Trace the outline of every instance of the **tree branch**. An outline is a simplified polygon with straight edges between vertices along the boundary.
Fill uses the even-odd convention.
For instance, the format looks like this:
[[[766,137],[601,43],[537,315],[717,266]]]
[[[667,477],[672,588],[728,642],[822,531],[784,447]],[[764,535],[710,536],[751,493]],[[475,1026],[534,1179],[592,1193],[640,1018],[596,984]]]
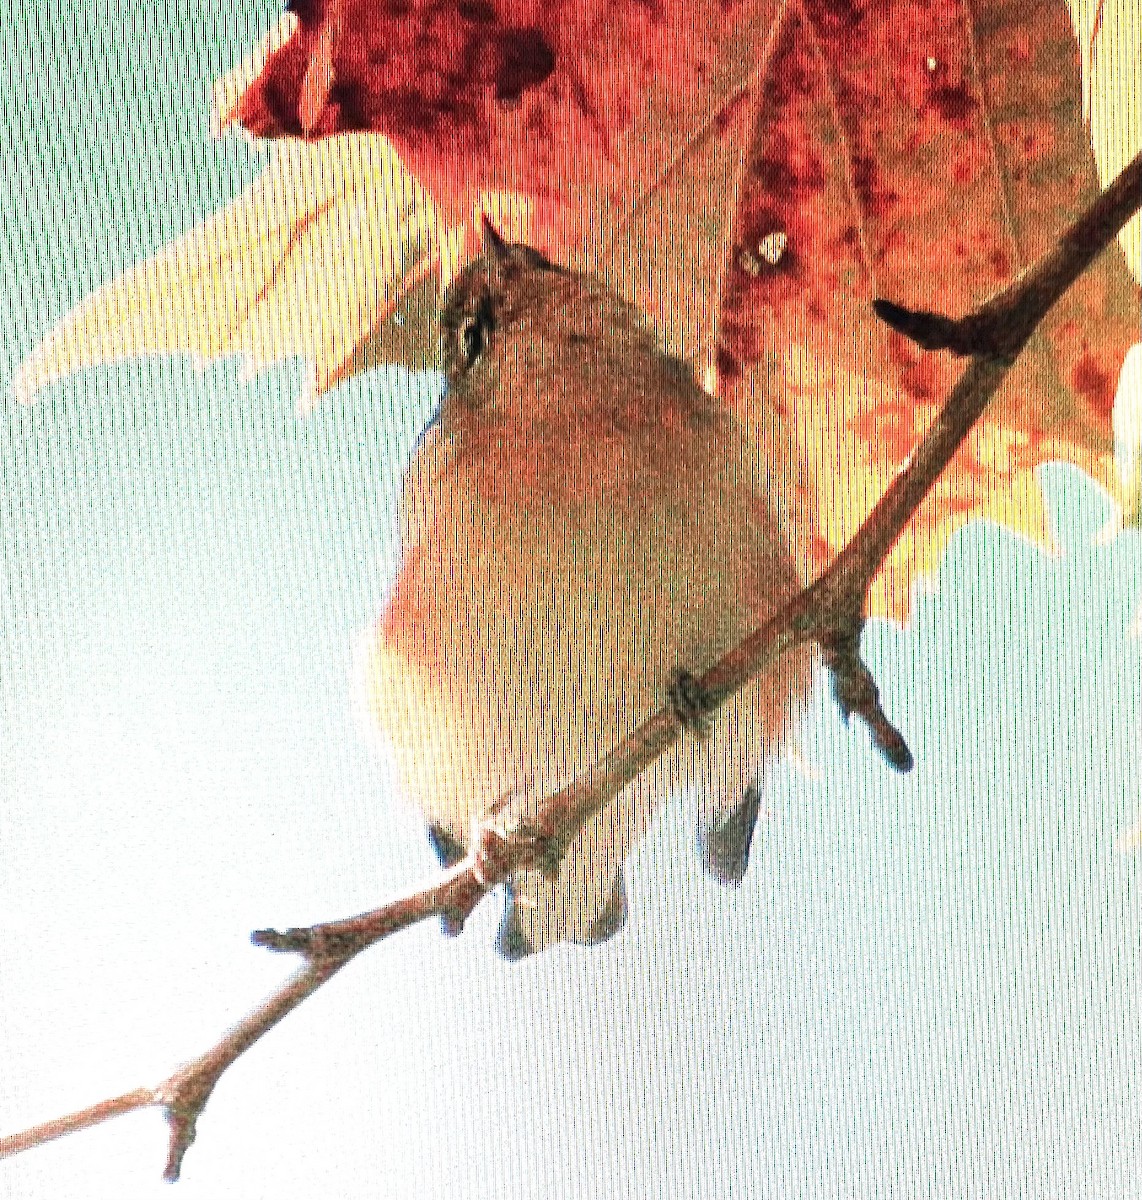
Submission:
[[[511,823],[506,797],[477,829],[469,856],[430,885],[360,916],[303,929],[257,931],[251,940],[266,948],[303,954],[306,965],[208,1051],[156,1087],[137,1090],[0,1140],[2,1158],[138,1108],[158,1105],[165,1109],[172,1133],[165,1178],[177,1180],[183,1156],[194,1138],[196,1121],[225,1068],[358,954],[380,939],[431,916],[447,916],[458,929],[485,894],[518,869],[537,866],[551,873],[581,826],[676,740],[685,724],[696,722],[792,647],[809,640],[820,644],[843,712],[861,715],[887,759],[900,770],[911,767],[911,753],[880,707],[876,687],[858,652],[867,590],[900,533],[986,407],[1012,363],[1051,306],[1142,206],[1142,157],[1138,155],[1037,264],[974,313],[959,319],[911,311],[884,300],[875,301],[876,312],[887,323],[927,348],[946,348],[972,357],[940,415],[857,533],[823,575],[762,627],[697,679],[686,678],[684,704],[674,690],[668,703],[620,743],[586,775],[546,801],[533,826]]]

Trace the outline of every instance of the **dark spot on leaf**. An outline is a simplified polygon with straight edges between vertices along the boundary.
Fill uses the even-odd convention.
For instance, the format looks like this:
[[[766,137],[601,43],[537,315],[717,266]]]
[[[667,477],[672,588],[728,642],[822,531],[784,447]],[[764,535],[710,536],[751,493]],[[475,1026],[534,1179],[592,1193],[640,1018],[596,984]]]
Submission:
[[[871,207],[877,179],[877,168],[874,159],[870,156],[853,155],[851,166],[853,185],[862,205]]]
[[[543,83],[553,72],[555,65],[555,54],[541,31],[532,27],[504,29],[498,37],[499,63],[494,82],[496,99],[503,102],[513,102],[519,100],[525,90]]]
[[[940,114],[947,121],[964,121],[978,108],[978,102],[967,87],[962,84],[955,86],[943,84],[928,89],[927,100]]]
[[[1114,388],[1110,375],[1101,366],[1089,349],[1084,346],[1083,354],[1076,363],[1071,375],[1072,385],[1075,391],[1080,394],[1095,411],[1109,420],[1113,408]]]
[[[853,155],[851,162],[853,186],[862,210],[870,215],[882,216],[886,210],[899,201],[899,194],[893,189],[881,189],[878,169],[875,159],[869,155]]]
[[[788,199],[792,196],[796,180],[788,161],[767,154],[753,164],[753,174],[770,195],[778,199]]]
[[[988,254],[988,261],[998,279],[1006,279],[1010,277],[1012,272],[1010,256],[1003,249],[996,247]]]
[[[461,0],[457,7],[457,14],[465,21],[481,24],[489,24],[495,22],[495,12],[492,6],[482,0]]]
[[[819,157],[807,146],[799,147],[795,153],[786,137],[774,134],[768,140],[768,151],[752,163],[752,173],[766,193],[766,197],[780,209],[789,212],[795,211],[807,196],[818,193],[824,188],[825,180],[824,171]],[[783,227],[784,222],[780,212],[774,211],[769,229]]]
[[[976,172],[974,163],[969,157],[965,156],[957,160],[952,169],[952,177],[954,182],[958,184],[967,184],[974,180]]]
[[[856,0],[806,0],[805,11],[811,23],[816,26],[833,26],[851,30],[862,21],[864,14]]]
[[[806,96],[812,92],[814,73],[806,57],[804,48],[797,36],[799,31],[796,23],[791,23],[776,53],[773,66],[765,85],[765,99],[777,109],[784,109],[798,96]]]
[[[742,372],[741,365],[737,358],[721,345],[716,348],[715,361],[716,369],[719,377],[728,380],[733,380],[739,378]]]
[[[335,84],[331,89],[327,104],[330,108],[337,107],[337,113],[330,121],[331,128],[322,128],[320,132],[328,134],[342,130],[367,131],[371,128],[367,115],[359,102],[359,96],[356,89],[352,89],[340,84]]]

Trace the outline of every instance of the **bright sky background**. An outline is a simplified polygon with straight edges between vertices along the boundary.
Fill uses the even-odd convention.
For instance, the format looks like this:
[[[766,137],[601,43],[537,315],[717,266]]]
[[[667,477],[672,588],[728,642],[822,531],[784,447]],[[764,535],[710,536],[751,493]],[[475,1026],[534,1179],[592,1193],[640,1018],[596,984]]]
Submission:
[[[158,1112],[136,1114],[0,1164],[0,1197],[24,1200],[228,1200],[441,1196],[900,1197],[1127,1197],[1142,1176],[1142,856],[1114,848],[1139,815],[1142,640],[1127,629],[1142,600],[1142,535],[1096,544],[1110,501],[1078,473],[1054,466],[1041,474],[1061,555],[1053,559],[989,525],[959,535],[907,628],[870,627],[866,655],[919,761],[910,777],[893,775],[818,688],[803,735],[811,772],[787,763],[777,773],[751,871],[740,893],[724,893],[699,873],[685,803],[667,812],[629,870],[632,916],[625,933],[600,950],[561,949],[513,967],[491,949],[499,904],[486,903],[457,943],[421,927],[367,953],[228,1072],[208,1106],[176,1192],[159,1182],[167,1133]],[[160,1080],[211,1042],[292,968],[247,943],[249,929],[300,924],[361,910],[423,878],[434,865],[419,823],[353,718],[348,677],[353,638],[378,609],[396,567],[392,512],[401,469],[436,400],[434,380],[376,373],[339,390],[308,419],[294,416],[298,365],[245,384],[229,364],[205,372],[176,359],[88,372],[50,389],[33,409],[0,408],[0,1133]],[[242,142],[207,139],[207,85],[275,19],[277,5],[16,5],[0,24],[0,288],[0,386],[50,324],[91,289],[219,207],[259,172],[262,160]]]

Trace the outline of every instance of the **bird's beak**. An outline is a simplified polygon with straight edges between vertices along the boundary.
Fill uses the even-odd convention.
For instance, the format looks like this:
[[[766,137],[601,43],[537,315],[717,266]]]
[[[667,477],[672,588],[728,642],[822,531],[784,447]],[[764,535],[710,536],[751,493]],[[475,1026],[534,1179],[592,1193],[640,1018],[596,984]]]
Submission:
[[[491,223],[485,213],[481,215],[483,251],[484,256],[493,267],[501,265],[507,258],[509,254],[509,247]]]

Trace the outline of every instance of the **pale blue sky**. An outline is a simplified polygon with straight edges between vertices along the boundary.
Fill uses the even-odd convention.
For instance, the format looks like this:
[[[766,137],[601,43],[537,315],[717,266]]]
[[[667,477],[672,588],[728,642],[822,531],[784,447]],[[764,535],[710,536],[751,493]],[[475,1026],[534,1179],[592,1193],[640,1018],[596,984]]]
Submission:
[[[667,811],[630,870],[632,917],[623,934],[599,950],[560,949],[516,967],[492,951],[499,904],[486,903],[457,943],[418,928],[365,955],[228,1073],[208,1107],[176,1193],[187,1200],[468,1196],[1042,1197],[1126,1197],[1142,1174],[1142,920],[1138,855],[1115,851],[1141,803],[1142,641],[1126,630],[1142,599],[1142,536],[1095,544],[1110,502],[1078,473],[1055,466],[1042,472],[1059,558],[982,523],[957,536],[907,629],[872,624],[866,654],[919,762],[910,777],[892,774],[817,688],[803,737],[812,773],[786,762],[777,772],[751,870],[740,893],[722,892],[698,871],[684,802]],[[198,374],[183,360],[93,370],[50,389],[34,409],[0,403],[0,1133],[159,1079],[207,1045],[290,969],[247,943],[250,928],[297,924],[367,908],[433,869],[419,822],[351,715],[348,675],[353,638],[377,610],[396,566],[392,511],[402,465],[436,400],[434,380],[376,373],[339,390],[309,419],[294,415],[299,366],[240,383],[232,363]],[[165,243],[240,190],[261,165],[245,144],[206,137],[206,84],[273,20],[278,6],[258,3],[241,20],[223,2],[180,9],[95,5],[59,5],[60,25],[19,5],[0,27],[1,283],[0,386],[50,323],[99,282]],[[132,1200],[164,1196],[165,1126],[145,1112],[0,1164],[0,1198]]]

